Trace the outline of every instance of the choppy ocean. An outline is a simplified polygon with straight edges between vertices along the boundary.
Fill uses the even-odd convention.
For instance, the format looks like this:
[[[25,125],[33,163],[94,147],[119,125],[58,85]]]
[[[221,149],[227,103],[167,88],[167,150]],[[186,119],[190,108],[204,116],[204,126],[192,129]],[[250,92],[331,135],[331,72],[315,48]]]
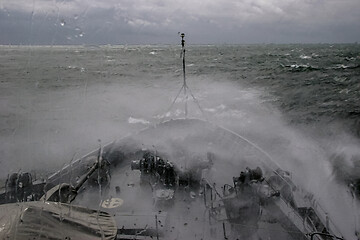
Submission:
[[[105,143],[160,121],[165,117],[184,116],[184,97],[181,93],[173,108],[168,109],[182,85],[182,64],[179,46],[0,46],[1,109],[0,114],[0,177],[4,178],[8,173],[33,169],[41,171],[54,170],[98,146],[98,139]],[[292,45],[249,45],[187,46],[186,57],[187,83],[202,109],[203,115],[189,95],[189,116],[206,118],[213,122],[227,127],[249,138],[276,158],[288,160],[297,166],[321,164],[330,178],[336,178],[345,186],[360,179],[360,44],[324,44],[306,45],[296,44]]]

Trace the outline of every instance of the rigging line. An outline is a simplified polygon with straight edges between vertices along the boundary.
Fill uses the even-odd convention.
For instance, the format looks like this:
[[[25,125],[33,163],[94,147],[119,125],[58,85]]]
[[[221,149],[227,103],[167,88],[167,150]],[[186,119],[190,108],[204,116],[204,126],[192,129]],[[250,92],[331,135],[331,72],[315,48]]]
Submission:
[[[192,96],[193,99],[196,104],[204,117],[205,117],[206,120],[208,120],[207,116],[206,115],[199,102],[193,94],[190,88],[188,88],[189,91],[191,96]]]
[[[184,85],[183,85],[176,96],[172,103],[168,109],[165,114],[166,116],[166,113],[170,111],[174,105],[176,101],[181,93],[184,87]]]

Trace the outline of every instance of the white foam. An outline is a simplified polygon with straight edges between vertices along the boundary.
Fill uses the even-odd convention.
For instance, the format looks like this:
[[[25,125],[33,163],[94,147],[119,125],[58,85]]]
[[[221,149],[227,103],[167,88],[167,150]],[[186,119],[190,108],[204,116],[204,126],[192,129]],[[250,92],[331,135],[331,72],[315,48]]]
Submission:
[[[143,124],[145,125],[150,124],[150,122],[144,119],[138,118],[129,117],[128,119],[128,123],[133,124],[137,124],[141,123],[139,124]]]

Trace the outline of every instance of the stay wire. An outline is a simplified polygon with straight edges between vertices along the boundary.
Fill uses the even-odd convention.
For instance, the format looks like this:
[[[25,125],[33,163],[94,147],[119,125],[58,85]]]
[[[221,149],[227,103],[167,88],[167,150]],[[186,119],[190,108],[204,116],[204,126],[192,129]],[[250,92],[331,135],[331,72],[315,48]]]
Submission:
[[[184,87],[184,85],[183,85],[176,96],[172,103],[168,109],[165,114],[169,112],[170,112],[179,96],[181,93]]]
[[[199,102],[195,96],[193,94],[190,88],[188,87],[187,87],[190,93],[190,94],[192,97],[194,101],[197,105],[202,114],[205,118],[207,121],[208,119]]]

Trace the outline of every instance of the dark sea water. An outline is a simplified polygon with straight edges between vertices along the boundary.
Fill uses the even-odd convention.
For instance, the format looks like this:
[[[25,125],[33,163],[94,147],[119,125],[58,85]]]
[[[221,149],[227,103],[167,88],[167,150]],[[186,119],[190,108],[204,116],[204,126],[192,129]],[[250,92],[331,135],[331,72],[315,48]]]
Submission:
[[[323,198],[330,198],[324,192],[324,184],[336,182],[339,186],[333,188],[340,194],[349,193],[360,178],[360,44],[333,45],[327,44],[306,45],[296,44],[292,45],[260,45],[188,46],[186,53],[186,69],[187,83],[201,107],[203,114],[189,96],[189,116],[206,118],[213,122],[224,126],[248,138],[273,156],[283,168],[297,172],[303,185]],[[0,46],[0,151],[1,179],[11,172],[35,170],[42,171],[52,171],[98,146],[98,140],[109,142],[167,118],[184,116],[184,97],[180,92],[178,100],[170,110],[169,107],[182,86],[182,64],[179,46]],[[349,221],[340,218],[349,227],[359,224],[356,213]],[[328,208],[335,207],[337,199],[336,193],[332,193],[335,203],[329,203]]]
[[[194,56],[191,60],[198,63],[200,57],[201,66],[193,72],[197,74],[225,74],[229,80],[249,86],[261,88],[269,94],[273,96],[272,103],[284,112],[289,121],[296,123],[309,123],[323,121],[327,122],[338,121],[346,121],[352,134],[360,137],[360,105],[360,45],[334,45],[323,44],[319,45],[260,45],[193,48]]]

